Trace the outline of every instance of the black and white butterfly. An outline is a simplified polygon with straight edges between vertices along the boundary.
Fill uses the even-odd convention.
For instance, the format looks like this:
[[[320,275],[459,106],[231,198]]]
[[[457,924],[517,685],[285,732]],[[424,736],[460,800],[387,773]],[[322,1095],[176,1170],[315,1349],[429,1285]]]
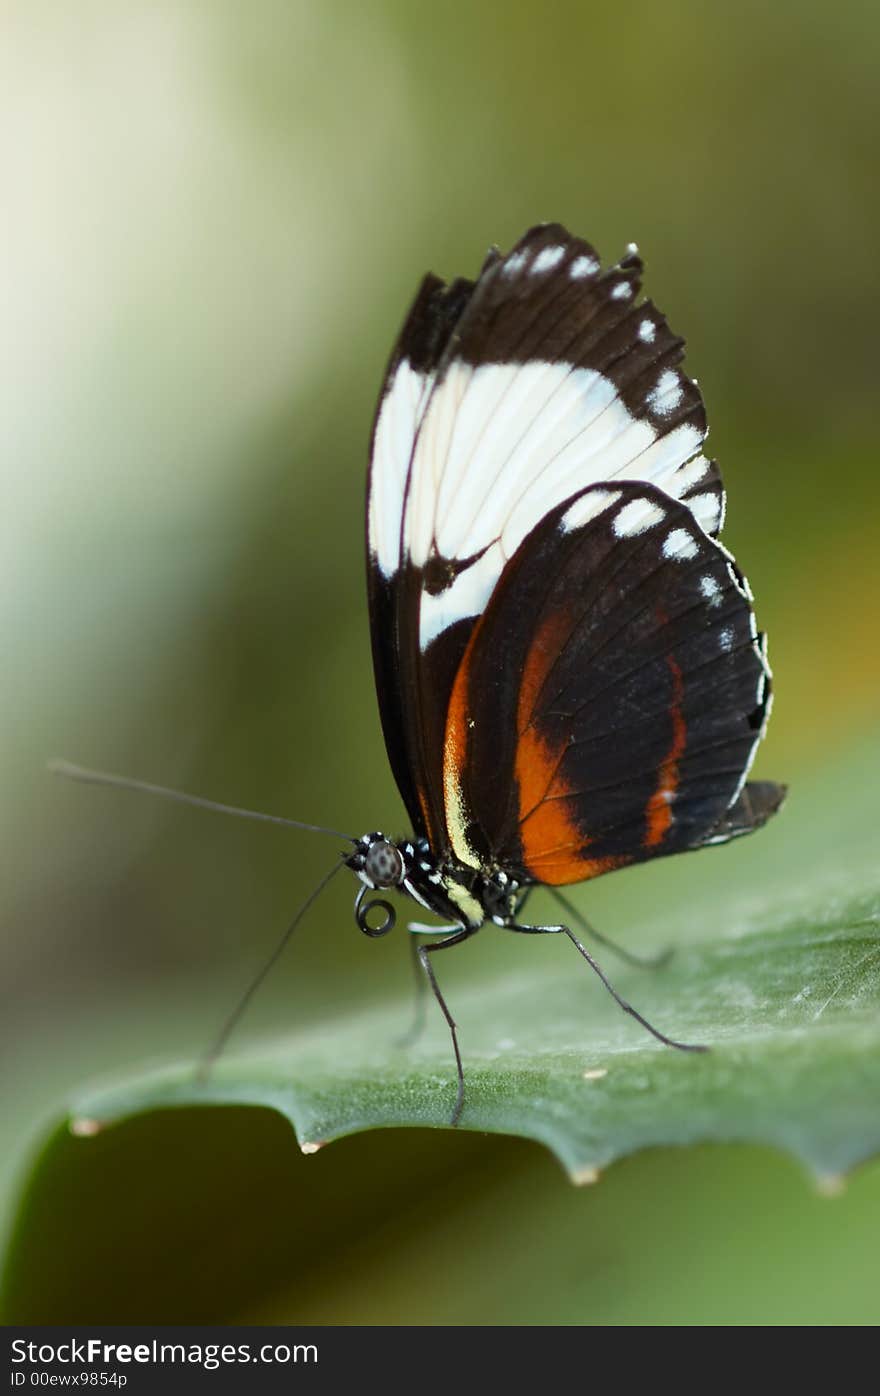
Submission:
[[[398,887],[449,922],[446,935],[418,952],[452,1032],[462,1087],[455,1028],[430,969],[429,954],[463,941],[488,922],[517,931],[572,933],[567,926],[530,926],[522,915],[529,888],[576,883],[624,866],[736,837],[760,827],[781,805],[783,786],[745,781],[770,708],[770,672],[745,579],[718,539],[725,503],[719,468],[702,451],[707,428],[701,393],[681,369],[683,344],[651,301],[638,302],[642,264],[634,249],[604,274],[594,248],[556,224],[531,228],[506,257],[491,250],[476,282],[425,277],[391,359],[373,431],[367,519],[370,618],[377,691],[389,758],[414,831],[412,840],[395,843],[370,834],[349,862],[368,888]]]
[[[520,933],[566,933],[625,1010],[663,1042],[679,1047],[622,1000],[567,922],[579,915],[558,889],[635,863],[737,838],[762,826],[783,803],[783,785],[745,781],[771,707],[770,673],[747,582],[718,538],[726,501],[717,464],[703,453],[707,422],[698,386],[681,371],[683,344],[651,301],[639,301],[641,262],[633,246],[618,264],[603,272],[593,247],[556,224],[532,227],[506,256],[492,249],[476,281],[424,279],[392,355],[374,424],[367,504],[368,593],[376,687],[388,756],[412,827],[408,839],[366,834],[342,860],[360,879],[355,916],[366,935],[383,935],[396,923],[392,904],[367,892],[400,890],[446,922],[442,927],[411,926],[421,967],[449,1025],[459,1078],[452,1122],[462,1113],[464,1077],[455,1024],[438,985],[430,957],[471,937],[487,923]],[[568,914],[560,924],[530,924],[525,900],[536,885],[552,889]]]

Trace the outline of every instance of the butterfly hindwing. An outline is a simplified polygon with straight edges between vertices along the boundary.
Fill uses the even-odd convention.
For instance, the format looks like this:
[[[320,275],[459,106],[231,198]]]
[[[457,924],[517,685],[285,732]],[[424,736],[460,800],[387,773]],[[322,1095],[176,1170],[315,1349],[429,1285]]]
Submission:
[[[765,781],[746,782],[738,797],[725,813],[720,821],[700,843],[704,845],[723,843],[752,832],[761,827],[780,809],[787,793],[787,787],[780,783]]]
[[[461,861],[500,866],[525,880],[556,884],[579,881],[630,863],[679,851],[747,830],[731,816],[765,721],[769,700],[769,674],[744,583],[724,550],[698,528],[688,508],[648,485],[612,482],[588,489],[551,513],[522,545],[507,566],[485,613],[474,629],[452,691],[444,750],[447,835]]]

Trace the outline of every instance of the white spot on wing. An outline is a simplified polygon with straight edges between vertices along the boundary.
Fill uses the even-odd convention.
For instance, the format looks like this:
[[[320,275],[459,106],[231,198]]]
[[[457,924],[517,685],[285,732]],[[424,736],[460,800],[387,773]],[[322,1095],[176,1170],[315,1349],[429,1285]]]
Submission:
[[[639,337],[643,342],[652,343],[656,336],[656,324],[651,320],[646,318],[639,326]]]
[[[708,470],[710,463],[707,457],[699,455],[680,468],[676,475],[676,483],[682,493],[690,489],[701,480]],[[675,435],[680,431],[690,429],[679,427],[670,435]],[[687,499],[686,503],[691,507],[691,501]]]
[[[692,559],[698,555],[698,546],[692,535],[683,529],[675,529],[668,534],[663,543],[662,552],[665,558],[680,561]]]
[[[638,536],[665,519],[667,512],[649,499],[634,499],[622,508],[614,519],[613,532],[618,538]]]
[[[632,285],[627,281],[621,281],[616,284],[611,291],[610,295],[612,299],[619,300],[629,299],[633,293]]]
[[[680,498],[683,491],[693,485],[693,472],[697,464],[691,461],[703,440],[696,428],[686,423],[680,425],[656,438],[653,445],[642,453],[638,461],[633,462],[634,467],[627,478],[640,479],[656,485],[676,498]]]
[[[531,275],[551,270],[561,262],[565,254],[565,249],[560,246],[556,246],[543,249],[536,257],[531,268]]]
[[[722,650],[728,652],[732,650],[734,644],[735,634],[733,627],[725,627],[719,634],[719,643]]]
[[[703,597],[712,607],[716,607],[721,604],[722,594],[721,588],[715,578],[708,574],[700,577],[700,590]]]
[[[587,255],[581,255],[573,261],[569,269],[569,274],[571,278],[576,280],[583,279],[595,275],[599,268],[599,262],[594,258]]]
[[[655,386],[646,396],[646,404],[656,413],[662,416],[669,415],[680,403],[684,394],[684,389],[680,377],[672,370],[666,369],[661,374]]]
[[[526,264],[528,260],[528,254],[524,249],[508,257],[504,264],[503,271],[505,276],[511,277],[519,273]]]
[[[571,532],[580,527],[606,510],[620,498],[620,492],[592,489],[575,501],[561,518],[563,532]]]
[[[722,501],[720,496],[711,491],[697,494],[688,498],[685,502],[692,511],[698,523],[708,533],[714,533],[718,528],[721,521],[722,507]]]

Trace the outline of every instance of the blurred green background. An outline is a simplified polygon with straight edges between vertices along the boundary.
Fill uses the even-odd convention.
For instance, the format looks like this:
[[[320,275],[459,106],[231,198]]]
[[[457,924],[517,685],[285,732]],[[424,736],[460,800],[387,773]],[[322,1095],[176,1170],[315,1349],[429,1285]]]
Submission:
[[[321,840],[52,781],[42,768],[52,754],[353,831],[401,828],[402,810],[386,764],[373,694],[363,580],[363,477],[372,412],[387,354],[421,273],[474,274],[490,242],[506,247],[533,221],[560,219],[613,260],[635,239],[647,262],[646,288],[688,340],[687,367],[700,378],[730,499],[725,539],[749,574],[777,678],[777,704],[756,772],[799,784],[864,738],[878,720],[877,233],[878,10],[859,3],[665,5],[334,3],[107,0],[63,5],[12,0],[0,12],[0,142],[4,170],[1,459],[3,471],[3,930],[0,948],[3,1191],[8,1217],[29,1151],[73,1087],[89,1076],[201,1049],[334,851]],[[334,1146],[353,1168],[292,1158],[289,1184],[318,1216],[356,1203],[346,1235],[321,1254],[321,1302],[308,1301],[295,1247],[222,1316],[323,1321],[432,1321],[413,1295],[413,1269],[432,1277],[441,1322],[608,1321],[578,1291],[585,1218],[604,1216],[609,1248],[633,1249],[655,1199],[673,1236],[693,1233],[717,1188],[735,1219],[800,1189],[793,1229],[815,1235],[814,1264],[832,1235],[848,1279],[841,1311],[860,1318],[861,1274],[846,1237],[790,1166],[757,1151],[658,1156],[623,1164],[588,1202],[535,1147],[444,1137],[423,1209],[413,1203],[431,1138],[397,1132]],[[368,943],[350,921],[350,887],[334,887],[249,1015],[247,1032],[328,1017],[409,983],[403,937]],[[724,879],[724,850],[606,879],[580,898],[603,927],[635,941],[649,908],[687,903],[692,877]],[[734,1313],[749,1291],[748,1253],[730,1233],[688,1253],[689,1286],[659,1316],[670,1323]],[[491,1274],[527,1265],[534,1293],[566,1295],[559,1305],[519,1303]],[[373,1170],[401,1179],[407,1225],[374,1203]],[[768,1291],[766,1320],[812,1318],[808,1285],[788,1306]],[[450,1238],[480,1236],[479,1283]],[[524,951],[488,939],[473,950],[481,965]],[[876,1217],[877,1172],[858,1180]]]

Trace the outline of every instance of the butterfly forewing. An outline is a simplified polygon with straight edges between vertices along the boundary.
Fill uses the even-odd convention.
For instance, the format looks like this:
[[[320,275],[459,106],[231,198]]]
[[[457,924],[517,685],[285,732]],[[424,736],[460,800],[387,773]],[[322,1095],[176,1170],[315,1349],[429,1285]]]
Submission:
[[[404,695],[414,678],[401,663],[399,624],[409,608],[419,609],[422,579],[405,570],[401,557],[401,529],[406,486],[421,417],[448,340],[473,291],[475,283],[460,279],[449,287],[430,274],[424,279],[390,359],[374,425],[367,493],[368,594],[375,679],[385,739],[391,766],[415,832],[422,835],[429,830],[419,793],[425,783],[419,779],[422,762],[415,726],[408,718]]]

